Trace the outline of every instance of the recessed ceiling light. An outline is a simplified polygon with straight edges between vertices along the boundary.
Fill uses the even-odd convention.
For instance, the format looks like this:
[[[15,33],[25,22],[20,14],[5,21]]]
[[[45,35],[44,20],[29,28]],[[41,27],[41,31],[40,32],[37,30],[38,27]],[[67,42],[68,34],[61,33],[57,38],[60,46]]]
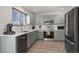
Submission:
[[[38,9],[34,9],[35,13],[37,10]]]

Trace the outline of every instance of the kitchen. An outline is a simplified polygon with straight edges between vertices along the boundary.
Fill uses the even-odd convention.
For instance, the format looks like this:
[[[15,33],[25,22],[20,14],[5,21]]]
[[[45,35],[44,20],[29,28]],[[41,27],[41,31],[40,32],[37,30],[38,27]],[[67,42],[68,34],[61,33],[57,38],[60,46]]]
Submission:
[[[34,52],[39,53],[63,53],[67,52],[65,50],[65,43],[64,45],[65,37],[64,29],[65,27],[65,14],[70,10],[75,7],[71,6],[67,6],[69,7],[65,6],[23,6],[19,7],[21,6],[17,6],[11,7],[12,6],[8,6],[6,7],[0,7],[0,20],[1,18],[0,23],[0,53],[26,53],[24,52],[31,53],[36,53]]]

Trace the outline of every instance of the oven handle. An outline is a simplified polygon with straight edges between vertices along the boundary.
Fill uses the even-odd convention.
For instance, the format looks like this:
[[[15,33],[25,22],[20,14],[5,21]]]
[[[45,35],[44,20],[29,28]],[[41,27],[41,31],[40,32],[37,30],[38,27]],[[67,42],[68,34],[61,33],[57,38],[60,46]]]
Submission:
[[[70,41],[71,40],[66,39],[66,41],[67,41],[72,45],[76,44]]]

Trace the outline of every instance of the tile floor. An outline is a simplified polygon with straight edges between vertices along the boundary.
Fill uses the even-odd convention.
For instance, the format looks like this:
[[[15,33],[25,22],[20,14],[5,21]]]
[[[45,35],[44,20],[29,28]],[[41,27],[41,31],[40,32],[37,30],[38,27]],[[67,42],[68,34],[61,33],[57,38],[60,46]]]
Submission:
[[[40,40],[36,41],[32,47],[28,50],[28,53],[65,53],[65,51],[64,42],[53,41],[52,39],[52,41],[50,40],[47,41],[43,40]]]

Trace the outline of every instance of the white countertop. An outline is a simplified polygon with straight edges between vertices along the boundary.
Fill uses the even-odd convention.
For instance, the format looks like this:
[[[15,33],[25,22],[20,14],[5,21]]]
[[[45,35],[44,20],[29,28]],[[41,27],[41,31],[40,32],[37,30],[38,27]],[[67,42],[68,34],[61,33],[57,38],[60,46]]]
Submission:
[[[2,35],[4,34],[0,35],[1,36],[10,36],[14,37],[26,34],[37,30],[30,30],[26,32],[16,33],[12,35]]]

